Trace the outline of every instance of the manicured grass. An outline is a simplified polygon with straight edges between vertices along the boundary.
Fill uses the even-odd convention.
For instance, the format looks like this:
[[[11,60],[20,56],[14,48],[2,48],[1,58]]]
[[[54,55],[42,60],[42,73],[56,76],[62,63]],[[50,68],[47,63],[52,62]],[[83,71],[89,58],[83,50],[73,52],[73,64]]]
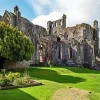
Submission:
[[[0,90],[0,100],[51,100],[52,95],[59,89],[63,88],[74,87],[82,89],[91,91],[93,93],[89,95],[90,100],[100,100],[100,71],[95,71],[87,69],[78,68],[74,67],[50,67],[52,68],[46,67],[41,67],[39,68],[30,68],[26,69],[28,70],[31,77],[33,77],[33,79],[37,79],[39,81],[43,83],[44,84],[40,86],[36,86],[25,88],[14,89],[8,90]],[[23,73],[24,71],[24,69],[18,70]]]

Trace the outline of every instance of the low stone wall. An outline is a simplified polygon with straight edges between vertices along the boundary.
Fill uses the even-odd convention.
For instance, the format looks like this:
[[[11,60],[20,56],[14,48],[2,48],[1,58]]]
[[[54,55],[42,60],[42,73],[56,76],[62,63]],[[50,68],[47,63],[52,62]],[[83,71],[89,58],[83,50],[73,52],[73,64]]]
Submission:
[[[21,68],[25,68],[29,67],[30,63],[30,61],[26,61],[16,62],[6,60],[3,67],[6,69],[14,69]]]
[[[25,85],[13,86],[9,86],[1,87],[0,85],[0,90],[6,90],[11,89],[22,88],[34,86],[38,86],[43,84],[40,82],[34,81],[36,82],[30,83],[32,84]]]

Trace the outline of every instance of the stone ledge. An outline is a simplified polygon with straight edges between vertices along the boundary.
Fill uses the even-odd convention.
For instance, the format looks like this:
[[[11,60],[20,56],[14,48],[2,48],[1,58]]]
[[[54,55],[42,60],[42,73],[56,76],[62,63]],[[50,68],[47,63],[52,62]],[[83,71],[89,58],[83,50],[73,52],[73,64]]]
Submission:
[[[14,86],[10,86],[0,87],[0,90],[4,90],[13,89],[19,88],[30,87],[34,86],[43,85],[41,82],[34,82],[33,84],[25,85]]]

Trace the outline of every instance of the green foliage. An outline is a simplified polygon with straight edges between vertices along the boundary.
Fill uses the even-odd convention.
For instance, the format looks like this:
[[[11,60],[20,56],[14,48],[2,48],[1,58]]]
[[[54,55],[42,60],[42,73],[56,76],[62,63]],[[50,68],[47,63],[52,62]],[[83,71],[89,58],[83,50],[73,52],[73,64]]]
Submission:
[[[25,70],[22,77],[16,78],[13,83],[14,86],[25,85],[26,85],[30,84],[34,82],[31,78],[28,71],[26,70]]]
[[[2,72],[2,74],[0,74],[0,86],[7,86],[12,84],[14,80],[20,77],[20,73],[19,72],[13,73],[12,72],[6,73]]]
[[[23,77],[26,77],[27,79],[31,79],[30,78],[29,72],[25,69],[24,74],[23,72]]]
[[[30,39],[26,36],[20,31],[15,28],[13,28],[13,27],[0,22],[0,56],[1,56],[7,59],[16,61],[29,60],[31,59],[34,49],[33,45]]]
[[[56,92],[57,91],[62,88],[66,88],[67,91],[67,88],[71,87],[75,88],[74,87],[84,90],[87,90],[93,93],[89,95],[89,100],[100,100],[100,71],[96,71],[92,70],[79,68],[75,67],[67,67],[69,66],[63,67],[57,67],[53,66],[52,68],[47,67],[33,68],[29,68],[28,70],[30,75],[36,79],[37,80],[41,81],[44,85],[33,87],[27,88],[23,88],[8,90],[2,91],[1,89],[0,94],[0,100],[52,100],[52,97]],[[81,82],[79,78],[86,79]],[[18,70],[21,72],[24,72],[24,70],[22,69]],[[78,81],[77,82],[77,83],[74,82]]]
[[[1,75],[0,76],[0,86],[6,86],[10,84],[10,82],[5,76]]]
[[[14,79],[13,85],[15,86],[24,85],[27,80],[23,77],[19,78],[18,77],[15,81]]]
[[[50,60],[47,61],[47,62],[50,67],[52,67]]]
[[[20,77],[20,73],[18,72],[14,73],[10,72],[6,75],[6,77],[11,83],[16,79]]]
[[[1,71],[3,74],[4,75],[5,75],[6,69],[1,69]]]
[[[47,61],[49,62],[47,62],[50,67],[50,60]]]
[[[22,74],[18,72],[11,72],[7,73],[3,74],[5,73],[0,74],[0,86],[5,87],[3,86],[15,85],[13,86],[25,85],[29,85],[35,81],[32,79],[31,78],[29,75],[28,71],[26,69],[24,73],[25,74],[20,75]]]

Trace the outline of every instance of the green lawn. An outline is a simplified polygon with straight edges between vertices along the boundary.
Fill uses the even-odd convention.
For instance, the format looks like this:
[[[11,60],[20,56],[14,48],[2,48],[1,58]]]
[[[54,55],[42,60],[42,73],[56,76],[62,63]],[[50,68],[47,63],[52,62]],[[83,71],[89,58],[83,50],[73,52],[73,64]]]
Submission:
[[[90,100],[100,100],[100,71],[95,71],[87,69],[83,69],[74,67],[54,67],[50,68],[46,67],[42,67],[40,68],[31,68],[27,69],[29,72],[30,76],[39,81],[43,83],[44,84],[40,86],[36,86],[25,88],[14,89],[8,90],[0,90],[0,100],[51,100],[52,95],[59,89],[64,88],[70,87],[74,87],[82,89],[91,91],[93,93],[89,95]],[[22,72],[25,70],[20,70],[18,71]]]

